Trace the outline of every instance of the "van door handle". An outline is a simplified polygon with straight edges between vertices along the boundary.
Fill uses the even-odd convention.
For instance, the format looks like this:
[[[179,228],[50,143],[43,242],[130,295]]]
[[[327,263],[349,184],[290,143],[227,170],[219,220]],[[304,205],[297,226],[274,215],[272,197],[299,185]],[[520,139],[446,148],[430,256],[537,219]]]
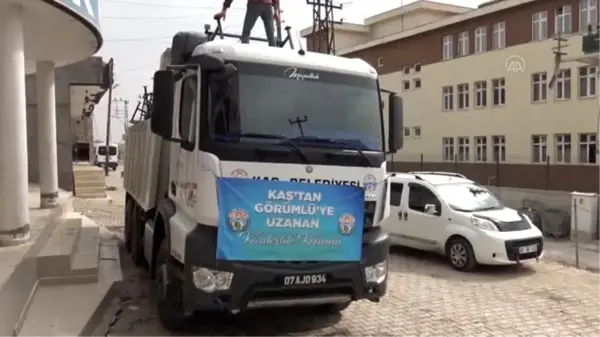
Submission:
[[[407,212],[404,212],[400,211],[399,213],[398,211],[398,216],[399,220],[407,220]]]

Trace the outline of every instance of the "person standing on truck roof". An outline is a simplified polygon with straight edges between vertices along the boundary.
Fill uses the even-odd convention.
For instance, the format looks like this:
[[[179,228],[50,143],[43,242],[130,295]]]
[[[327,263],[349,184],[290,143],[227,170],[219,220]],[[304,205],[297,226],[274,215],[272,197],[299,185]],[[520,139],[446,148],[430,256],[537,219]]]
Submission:
[[[279,0],[248,0],[241,38],[241,43],[249,44],[251,32],[259,16],[263,21],[269,46],[276,46],[274,20],[280,23],[280,13]],[[234,0],[224,0],[222,11],[215,15],[215,19],[225,19],[227,10],[228,10]]]

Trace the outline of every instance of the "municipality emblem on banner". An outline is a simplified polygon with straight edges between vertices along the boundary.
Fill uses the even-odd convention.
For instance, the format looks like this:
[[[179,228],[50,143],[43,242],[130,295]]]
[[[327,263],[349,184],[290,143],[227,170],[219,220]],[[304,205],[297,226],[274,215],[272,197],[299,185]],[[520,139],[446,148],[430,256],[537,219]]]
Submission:
[[[230,211],[228,215],[228,225],[232,231],[240,233],[246,231],[249,225],[249,221],[250,219],[249,215],[245,210],[241,209],[235,209]]]
[[[348,213],[344,213],[338,220],[339,230],[341,234],[346,235],[350,235],[353,231],[355,227],[356,221],[354,216]]]

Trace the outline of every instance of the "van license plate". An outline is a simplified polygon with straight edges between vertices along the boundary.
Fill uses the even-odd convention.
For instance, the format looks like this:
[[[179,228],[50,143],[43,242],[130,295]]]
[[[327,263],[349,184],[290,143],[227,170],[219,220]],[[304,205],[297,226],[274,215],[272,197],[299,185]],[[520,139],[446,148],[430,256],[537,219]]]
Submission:
[[[327,283],[327,278],[325,274],[311,274],[307,275],[285,276],[283,281],[285,286],[304,285],[308,285],[323,284]]]
[[[538,248],[536,243],[535,245],[531,245],[519,247],[519,254],[524,254],[537,252]]]

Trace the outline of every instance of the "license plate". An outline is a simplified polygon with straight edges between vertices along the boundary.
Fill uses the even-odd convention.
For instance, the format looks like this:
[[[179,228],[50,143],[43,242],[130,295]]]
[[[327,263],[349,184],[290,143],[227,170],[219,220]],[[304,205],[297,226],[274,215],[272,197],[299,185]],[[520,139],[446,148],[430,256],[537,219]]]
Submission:
[[[309,274],[307,275],[285,276],[283,280],[284,286],[307,285],[323,284],[327,283],[327,278],[325,274]]]
[[[519,247],[519,254],[524,254],[537,252],[538,248],[537,244],[533,245],[531,245]]]

